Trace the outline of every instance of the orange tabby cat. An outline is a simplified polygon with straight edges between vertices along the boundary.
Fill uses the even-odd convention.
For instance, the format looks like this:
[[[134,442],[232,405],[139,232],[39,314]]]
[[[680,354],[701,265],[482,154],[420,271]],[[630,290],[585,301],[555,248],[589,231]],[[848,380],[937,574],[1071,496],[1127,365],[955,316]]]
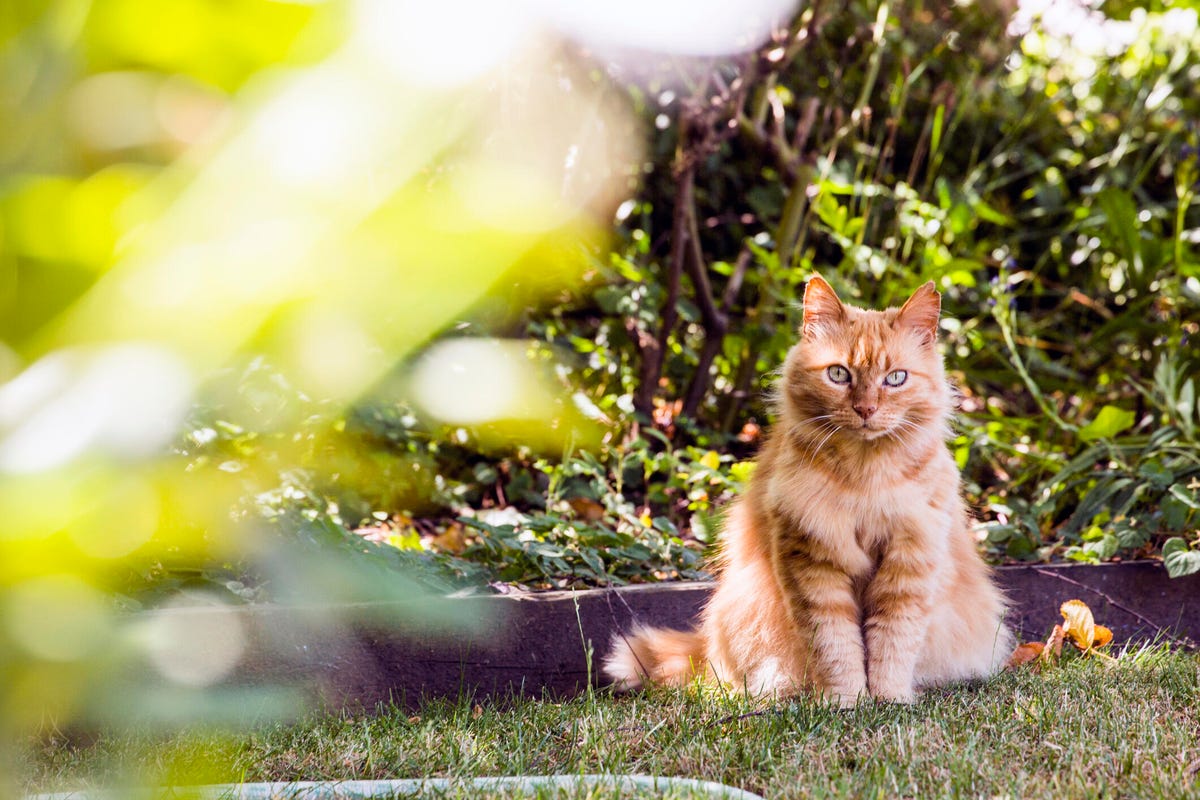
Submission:
[[[619,688],[636,688],[645,680],[679,686],[699,675],[757,695],[813,690],[846,707],[864,697],[912,703],[920,687],[993,674],[1011,652],[1011,635],[1001,621],[1006,607],[972,541],[957,468],[945,445],[953,403],[936,340],[941,298],[931,282],[919,288],[900,310],[870,311],[844,306],[828,283],[816,276],[806,286],[800,342],[788,353],[777,397],[778,422],[764,446],[748,489],[732,508],[723,534],[718,583],[695,631],[640,628],[617,639],[603,667]]]

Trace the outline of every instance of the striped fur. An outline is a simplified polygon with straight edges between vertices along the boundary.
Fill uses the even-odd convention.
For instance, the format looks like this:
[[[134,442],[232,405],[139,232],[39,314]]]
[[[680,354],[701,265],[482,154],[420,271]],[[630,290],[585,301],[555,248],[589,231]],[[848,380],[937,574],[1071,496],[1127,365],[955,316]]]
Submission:
[[[935,342],[941,300],[932,283],[920,287],[902,308],[871,312],[844,305],[819,276],[806,286],[802,339],[789,353],[778,389],[776,425],[765,443],[748,490],[732,507],[723,535],[717,586],[695,632],[638,629],[616,640],[603,666],[618,687],[635,688],[646,681],[679,686],[698,676],[758,695],[814,692],[847,707],[865,698],[912,703],[920,688],[993,674],[1012,650],[1011,635],[1003,623],[1005,605],[973,543],[956,465],[945,445],[954,401]],[[835,383],[828,369],[837,364],[852,375],[850,383]],[[884,378],[899,369],[908,374],[902,385],[886,386]]]

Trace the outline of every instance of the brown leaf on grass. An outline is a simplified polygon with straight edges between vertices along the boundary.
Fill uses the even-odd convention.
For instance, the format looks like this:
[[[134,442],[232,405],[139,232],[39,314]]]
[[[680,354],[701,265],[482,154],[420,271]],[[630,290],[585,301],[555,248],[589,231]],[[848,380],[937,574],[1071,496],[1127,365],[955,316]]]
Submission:
[[[1055,625],[1054,629],[1048,639],[1041,654],[1041,660],[1045,663],[1049,663],[1058,659],[1061,655],[1062,646],[1065,635],[1065,631],[1061,625]]]
[[[1112,631],[1103,626],[1096,625],[1091,611],[1086,604],[1079,600],[1071,600],[1062,604],[1060,612],[1064,618],[1064,624],[1056,625],[1044,645],[1036,642],[1019,645],[1010,658],[1007,667],[1012,668],[1035,661],[1040,668],[1052,665],[1060,658],[1064,641],[1068,640],[1085,653],[1100,659],[1110,667],[1119,663],[1116,659],[1094,649],[1109,644],[1113,637]]]
[[[1031,642],[1018,645],[1010,657],[1005,668],[1013,669],[1036,660],[1042,653],[1045,646],[1040,642]]]

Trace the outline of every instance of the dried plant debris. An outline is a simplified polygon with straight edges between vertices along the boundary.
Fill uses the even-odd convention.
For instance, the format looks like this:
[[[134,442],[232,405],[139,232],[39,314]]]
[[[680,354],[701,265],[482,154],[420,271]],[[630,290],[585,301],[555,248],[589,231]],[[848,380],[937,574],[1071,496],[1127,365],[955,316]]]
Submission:
[[[1098,658],[1107,663],[1116,663],[1116,659],[1100,650],[1112,642],[1113,634],[1109,628],[1096,624],[1091,610],[1082,600],[1074,599],[1060,605],[1060,612],[1064,619],[1063,624],[1056,624],[1046,642],[1031,642],[1019,644],[1011,655],[1007,665],[1010,669],[1032,664],[1039,668],[1053,666],[1060,662],[1064,642],[1068,642],[1085,655]]]

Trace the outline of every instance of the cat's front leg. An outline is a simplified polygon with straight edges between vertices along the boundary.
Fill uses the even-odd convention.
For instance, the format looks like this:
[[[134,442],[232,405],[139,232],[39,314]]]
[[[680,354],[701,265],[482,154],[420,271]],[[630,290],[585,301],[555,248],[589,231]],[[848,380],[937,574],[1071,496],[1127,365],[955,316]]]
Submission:
[[[863,636],[860,624],[860,609],[850,576],[821,545],[801,531],[781,531],[774,540],[773,564],[791,619],[796,626],[798,646],[805,650],[806,675],[802,676],[803,685],[817,688],[825,697],[842,707],[852,707],[868,693]]]
[[[875,699],[905,703],[915,702],[917,696],[914,673],[929,621],[938,566],[937,549],[930,546],[928,539],[916,525],[898,525],[891,538],[879,567],[866,590],[867,615],[864,628],[869,693]]]

